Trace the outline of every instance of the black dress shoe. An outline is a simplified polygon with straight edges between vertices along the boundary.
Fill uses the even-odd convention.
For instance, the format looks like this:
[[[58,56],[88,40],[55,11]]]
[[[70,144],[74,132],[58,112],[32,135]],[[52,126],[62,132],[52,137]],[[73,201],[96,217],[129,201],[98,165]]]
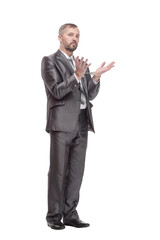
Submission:
[[[90,224],[82,222],[80,219],[72,219],[72,220],[64,222],[64,223],[66,226],[70,226],[74,227],[79,228],[89,227],[90,225]]]
[[[65,227],[65,225],[59,220],[54,220],[51,222],[47,222],[48,226],[53,229],[58,230],[64,229]]]

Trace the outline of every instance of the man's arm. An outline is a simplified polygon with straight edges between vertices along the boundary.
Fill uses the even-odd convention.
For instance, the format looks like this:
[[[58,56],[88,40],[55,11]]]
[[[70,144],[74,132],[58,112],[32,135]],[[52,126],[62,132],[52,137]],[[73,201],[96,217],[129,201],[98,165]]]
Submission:
[[[42,60],[41,70],[42,76],[42,77],[47,88],[53,96],[54,97],[59,100],[66,96],[69,93],[78,87],[78,83],[74,75],[74,74],[69,78],[62,82],[58,82],[58,76],[56,67],[49,57],[44,57]]]
[[[88,84],[88,88],[89,100],[93,100],[97,95],[99,90],[100,84],[100,79],[101,75],[108,71],[112,68],[114,67],[115,62],[112,62],[106,66],[105,67],[105,62],[103,62],[99,68],[94,72],[94,75],[91,82],[91,79]],[[89,70],[88,71],[89,73]],[[87,71],[86,72],[87,74]]]
[[[89,69],[88,67],[92,64],[87,64],[88,59],[87,58],[84,62],[83,60],[84,58],[82,57],[79,62],[79,57],[76,57],[75,60],[76,69],[75,73],[78,79],[80,80],[85,74],[86,72],[86,77],[88,84],[88,92],[89,100],[93,100],[97,95],[99,90],[100,84],[100,79],[101,75],[108,71],[113,67],[114,67],[115,62],[112,62],[105,67],[105,62],[103,62],[99,68],[94,72],[94,75],[92,79],[89,73]]]
[[[86,76],[85,74],[87,80],[88,90],[88,97],[90,101],[94,99],[97,95],[99,91],[100,85],[100,78],[97,79],[96,77],[97,82],[96,80],[95,82],[95,78],[94,75],[91,79],[91,75],[89,73],[89,67],[86,72]]]

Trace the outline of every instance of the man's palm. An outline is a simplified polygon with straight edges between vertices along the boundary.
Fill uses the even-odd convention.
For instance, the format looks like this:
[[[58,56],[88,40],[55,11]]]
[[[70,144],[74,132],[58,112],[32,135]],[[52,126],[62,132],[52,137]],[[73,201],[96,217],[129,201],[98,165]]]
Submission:
[[[115,62],[112,62],[105,67],[104,67],[106,63],[104,62],[103,62],[100,67],[96,70],[95,74],[96,76],[100,76],[107,71],[108,71],[113,67],[114,67]]]

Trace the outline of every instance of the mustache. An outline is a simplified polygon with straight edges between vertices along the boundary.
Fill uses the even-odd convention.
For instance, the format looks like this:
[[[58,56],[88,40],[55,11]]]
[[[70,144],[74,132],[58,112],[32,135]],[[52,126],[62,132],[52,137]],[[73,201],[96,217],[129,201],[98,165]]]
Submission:
[[[76,41],[74,41],[70,43],[73,44],[71,43],[77,44]]]

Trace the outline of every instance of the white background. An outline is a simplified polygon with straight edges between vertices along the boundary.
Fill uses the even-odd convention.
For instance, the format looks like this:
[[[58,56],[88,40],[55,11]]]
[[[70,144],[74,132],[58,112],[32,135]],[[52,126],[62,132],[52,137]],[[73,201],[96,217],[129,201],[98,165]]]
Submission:
[[[1,140],[0,173],[0,219],[1,239],[15,239],[19,240],[38,239],[92,239],[125,240],[160,239],[160,150],[160,114],[159,110],[160,100],[160,77],[159,64],[160,60],[159,9],[159,1],[138,0],[86,1],[63,0],[59,1],[44,0],[10,1],[1,1],[0,12],[1,35],[0,40],[0,73],[1,77],[0,98],[0,136]],[[46,116],[46,96],[40,70],[42,57],[54,53],[60,47],[57,37],[59,27],[66,22],[76,23],[80,28],[80,44],[74,55],[85,56],[92,64],[90,68],[92,72],[104,61],[108,62],[116,61],[116,67],[102,77],[100,93],[94,101],[93,111],[96,134],[89,133],[89,140],[85,173],[78,209],[81,219],[90,223],[90,228],[82,229],[77,229],[69,227],[62,231],[55,231],[48,228],[45,219],[47,208],[47,176],[49,165],[49,135],[45,132]]]

